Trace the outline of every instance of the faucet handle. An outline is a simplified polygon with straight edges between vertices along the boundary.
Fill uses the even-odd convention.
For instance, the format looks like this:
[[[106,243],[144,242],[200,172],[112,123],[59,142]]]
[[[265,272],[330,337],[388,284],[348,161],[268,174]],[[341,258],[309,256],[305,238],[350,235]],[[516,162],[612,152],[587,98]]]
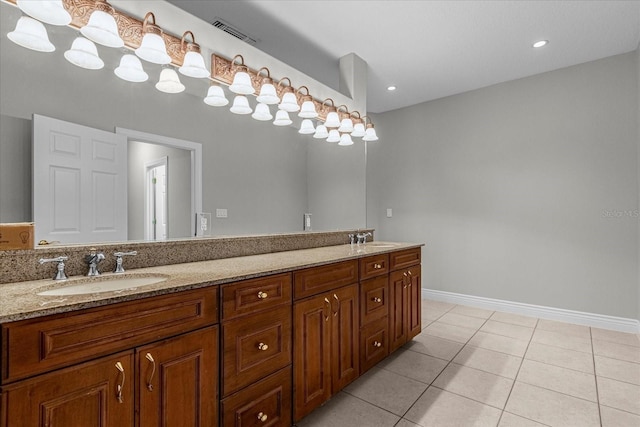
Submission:
[[[129,252],[116,252],[113,254],[116,258],[116,266],[114,272],[117,273],[123,273],[126,271],[123,267],[123,257],[126,256],[133,256],[137,255],[137,251],[131,251]]]
[[[68,260],[68,256],[59,256],[59,257],[47,259],[43,258],[39,260],[40,265],[51,262],[58,262],[57,268],[57,272],[54,276],[53,280],[66,280],[67,278],[64,270],[65,266],[64,261]]]

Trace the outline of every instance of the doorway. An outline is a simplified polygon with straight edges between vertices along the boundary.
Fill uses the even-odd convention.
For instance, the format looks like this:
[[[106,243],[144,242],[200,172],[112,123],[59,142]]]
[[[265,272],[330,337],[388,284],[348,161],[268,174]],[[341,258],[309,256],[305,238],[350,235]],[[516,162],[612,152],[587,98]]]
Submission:
[[[145,240],[166,240],[169,234],[168,225],[168,202],[169,198],[168,191],[168,157],[163,157],[145,164],[145,210],[144,214],[145,232]]]

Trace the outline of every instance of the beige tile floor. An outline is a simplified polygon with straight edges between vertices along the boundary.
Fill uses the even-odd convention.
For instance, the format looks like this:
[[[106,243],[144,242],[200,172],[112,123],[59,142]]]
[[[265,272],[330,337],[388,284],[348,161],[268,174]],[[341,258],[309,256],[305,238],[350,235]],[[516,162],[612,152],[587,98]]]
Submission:
[[[428,300],[423,300],[423,329],[421,334],[361,377],[296,425],[300,427],[452,427],[480,426],[507,427],[552,426],[581,427],[595,426],[610,427],[640,427],[640,336],[612,331]]]

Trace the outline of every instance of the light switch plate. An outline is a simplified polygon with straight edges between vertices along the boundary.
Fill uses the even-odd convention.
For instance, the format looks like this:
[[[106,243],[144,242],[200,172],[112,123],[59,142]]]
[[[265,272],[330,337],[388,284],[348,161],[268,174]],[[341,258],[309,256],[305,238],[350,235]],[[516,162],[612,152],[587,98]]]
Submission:
[[[216,209],[216,217],[219,218],[227,218],[228,216],[228,214],[227,209]]]
[[[386,210],[386,214],[387,218],[391,218],[393,214],[392,212],[392,208],[387,208]]]

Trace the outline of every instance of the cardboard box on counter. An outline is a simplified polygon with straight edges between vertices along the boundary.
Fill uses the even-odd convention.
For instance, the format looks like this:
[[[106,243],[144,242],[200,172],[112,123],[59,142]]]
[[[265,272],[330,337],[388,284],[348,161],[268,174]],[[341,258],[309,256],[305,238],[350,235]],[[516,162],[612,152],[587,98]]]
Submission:
[[[13,250],[30,249],[34,248],[34,223],[0,223],[0,251]]]

